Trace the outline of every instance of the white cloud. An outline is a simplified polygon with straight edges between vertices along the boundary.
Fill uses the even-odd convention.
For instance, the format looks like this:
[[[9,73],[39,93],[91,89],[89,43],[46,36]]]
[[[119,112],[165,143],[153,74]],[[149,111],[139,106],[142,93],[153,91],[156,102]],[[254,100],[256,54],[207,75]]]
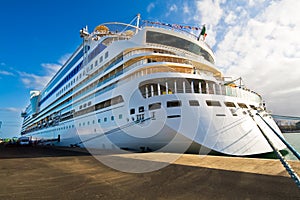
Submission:
[[[26,87],[32,89],[36,89],[40,90],[48,83],[52,76],[49,74],[42,76],[44,75],[37,75],[30,73],[23,72],[19,72],[19,74],[21,78],[21,80],[25,86]]]
[[[200,24],[206,24],[208,37],[207,37],[206,42],[212,46],[216,45],[217,27],[217,23],[218,25],[223,15],[223,11],[220,5],[224,1],[212,0],[204,0],[200,1],[196,1],[196,6],[197,10],[195,14],[194,21],[199,23]],[[201,14],[201,18],[199,18],[199,13]]]
[[[18,72],[20,76],[20,78],[25,87],[32,89],[36,89],[41,90],[51,79],[57,72],[68,59],[70,56],[70,54],[66,54],[60,58],[58,62],[61,64],[51,63],[42,63],[41,66],[43,67],[45,75],[38,75],[30,73],[22,72]]]
[[[266,0],[248,0],[248,3],[250,7],[256,6],[261,4]]]
[[[201,22],[196,14],[195,19],[195,21],[199,21],[201,23],[203,23],[208,24],[212,26],[216,26],[219,22],[220,18],[221,19],[223,12],[222,8],[220,6],[220,1],[208,0],[204,0],[200,1],[196,1],[197,10],[198,10],[201,15]]]
[[[176,5],[174,3],[172,6],[171,4],[169,11],[172,12],[177,12],[178,9]]]
[[[271,3],[255,17],[250,19],[242,24],[240,23],[227,32],[223,41],[220,42],[216,54],[219,66],[224,66],[227,75],[234,75],[237,77],[242,76],[249,87],[261,93],[266,99],[269,104],[269,108],[278,114],[300,115],[299,105],[300,93],[300,83],[299,79],[300,69],[300,41],[299,37],[300,33],[300,20],[297,9],[300,7],[300,2],[288,0],[284,0]]]
[[[65,54],[65,55],[61,57],[58,61],[58,62],[60,65],[64,65],[68,59],[73,55],[71,54]]]
[[[178,9],[178,7],[174,4],[170,5],[172,6],[169,6],[168,12],[164,15],[167,17],[172,13],[177,13]]]
[[[290,115],[300,115],[299,103],[300,95],[300,82],[299,78],[300,70],[300,19],[299,15],[300,1],[288,0],[281,0],[271,1],[257,0],[241,1],[196,0],[192,1],[180,1],[183,6],[175,5],[182,10],[168,17],[179,17],[178,21],[182,21],[200,26],[206,24],[206,31],[208,35],[205,40],[216,51],[217,66],[227,75],[235,77],[242,77],[247,87],[262,94],[270,108],[275,114]],[[165,2],[167,13],[170,8],[169,4]]]
[[[17,112],[18,113],[22,111],[20,108],[11,107],[7,107],[3,108],[0,107],[0,111],[3,112]]]
[[[4,70],[0,70],[0,75],[13,76],[15,75],[11,72],[6,71]]]
[[[152,9],[156,8],[155,7],[155,4],[153,2],[151,3],[147,6],[147,11],[148,13],[152,11]]]
[[[188,4],[185,2],[183,5],[183,13],[186,14],[190,13],[190,10]]]
[[[0,75],[11,76],[15,76],[13,72],[7,70],[8,66],[7,68],[6,63],[2,62],[1,61],[0,66],[3,70],[0,69]],[[12,69],[8,68],[10,69],[8,70],[14,70]]]
[[[41,65],[47,72],[47,74],[53,75],[60,69],[62,65],[58,64],[50,63],[42,63]]]
[[[236,23],[237,17],[234,13],[235,12],[230,11],[228,15],[226,16],[224,21],[226,21],[224,22],[230,25],[232,25]]]

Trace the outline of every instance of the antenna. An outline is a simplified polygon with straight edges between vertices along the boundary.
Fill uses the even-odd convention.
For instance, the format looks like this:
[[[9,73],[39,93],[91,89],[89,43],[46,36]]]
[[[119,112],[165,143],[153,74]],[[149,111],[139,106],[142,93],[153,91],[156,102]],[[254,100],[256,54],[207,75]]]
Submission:
[[[88,55],[88,51],[90,47],[88,46],[88,42],[90,38],[90,35],[88,31],[88,27],[86,26],[80,30],[80,37],[83,38],[83,64],[82,62],[83,68],[85,68],[84,74],[86,74],[88,72],[87,68],[84,67],[87,65],[88,59],[87,61]]]
[[[85,38],[89,36],[88,29],[87,25],[86,27],[82,28],[80,31],[80,36],[81,38]]]
[[[140,18],[140,13],[138,13],[137,16],[137,20],[136,24],[137,28],[136,29],[136,33],[137,33],[139,28],[140,20],[141,16]]]

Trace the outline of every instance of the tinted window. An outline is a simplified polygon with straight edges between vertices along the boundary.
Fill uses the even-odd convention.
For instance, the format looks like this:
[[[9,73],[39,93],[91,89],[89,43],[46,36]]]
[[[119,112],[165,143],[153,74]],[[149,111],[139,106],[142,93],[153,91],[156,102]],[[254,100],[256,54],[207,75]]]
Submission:
[[[236,105],[232,102],[224,102],[224,104],[228,107],[236,107]]]
[[[206,104],[209,106],[214,106],[221,107],[221,105],[219,101],[207,100],[206,99]]]
[[[167,107],[180,107],[181,106],[181,102],[177,100],[175,101],[168,101],[167,103]]]
[[[161,103],[157,102],[159,103],[154,103],[149,105],[149,110],[151,110],[160,109],[161,107]]]
[[[239,107],[244,108],[248,108],[246,104],[242,103],[238,103]]]
[[[151,31],[147,31],[146,40],[147,43],[155,43],[170,46],[177,48],[186,50],[198,55],[202,56],[208,61],[212,63],[214,63],[214,61],[211,55],[205,50],[196,44],[185,39],[170,35],[156,32]]]
[[[257,110],[257,109],[254,105],[250,105],[251,108],[255,110]]]
[[[196,100],[190,100],[189,102],[190,106],[199,106],[199,102]]]
[[[144,112],[144,106],[140,106],[142,107],[139,107],[139,112]]]
[[[130,114],[135,114],[135,109],[133,108],[134,109],[130,109]]]

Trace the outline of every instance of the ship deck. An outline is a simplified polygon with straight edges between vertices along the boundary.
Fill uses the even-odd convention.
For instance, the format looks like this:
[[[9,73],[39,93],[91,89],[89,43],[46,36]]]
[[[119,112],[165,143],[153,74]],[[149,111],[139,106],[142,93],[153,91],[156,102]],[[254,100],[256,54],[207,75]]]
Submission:
[[[232,157],[206,156],[184,154],[174,163],[162,169],[147,173],[124,173],[105,166],[83,149],[72,148],[42,147],[28,147],[4,146],[0,144],[0,199],[7,199],[92,199],[296,199],[300,197],[300,191],[281,165],[279,160]],[[136,154],[115,155],[116,162],[122,162],[127,159],[139,160],[141,164],[147,165],[154,162],[163,162],[164,158],[174,155],[167,153],[140,153],[137,159]],[[300,163],[292,160],[290,163],[296,172],[300,173]]]

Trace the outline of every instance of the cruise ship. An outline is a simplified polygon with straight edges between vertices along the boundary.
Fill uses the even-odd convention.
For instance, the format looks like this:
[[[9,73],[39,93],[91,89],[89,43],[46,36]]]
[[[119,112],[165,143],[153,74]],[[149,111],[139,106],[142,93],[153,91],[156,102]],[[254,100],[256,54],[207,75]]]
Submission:
[[[22,112],[23,122],[21,135],[30,137],[34,141],[43,144],[63,146],[77,146],[87,148],[136,152],[145,151],[176,152],[199,152],[201,148],[224,154],[242,156],[267,153],[273,151],[265,137],[267,137],[278,150],[286,147],[271,130],[275,130],[282,136],[281,132],[270,115],[266,110],[261,96],[233,80],[225,77],[216,66],[215,56],[212,50],[205,41],[204,35],[193,34],[201,31],[201,27],[187,26],[142,20],[138,14],[132,23],[111,22],[100,24],[90,33],[86,27],[80,30],[80,35],[83,41],[62,67],[41,91],[31,91],[29,106]]]

